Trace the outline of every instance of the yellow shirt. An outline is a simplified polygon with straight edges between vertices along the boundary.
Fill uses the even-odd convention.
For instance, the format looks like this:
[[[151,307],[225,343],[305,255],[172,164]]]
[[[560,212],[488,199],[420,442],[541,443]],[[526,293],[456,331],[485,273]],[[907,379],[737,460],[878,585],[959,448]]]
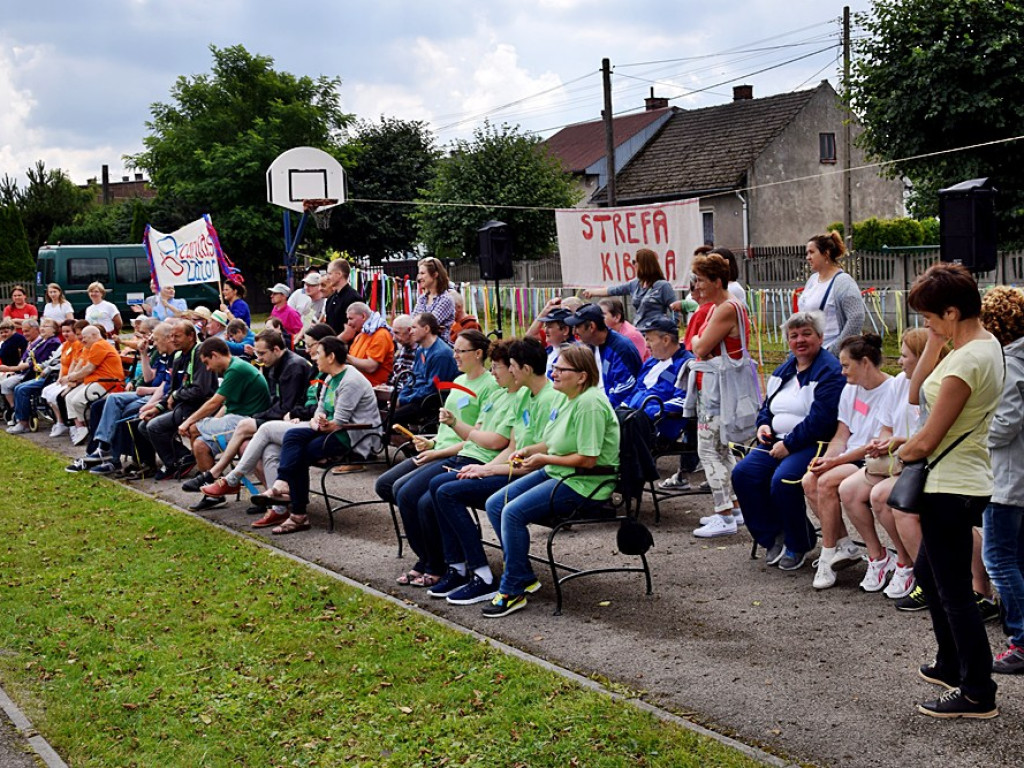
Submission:
[[[973,496],[990,496],[993,490],[993,477],[987,443],[987,437],[993,411],[1003,395],[1004,366],[1001,346],[994,337],[971,341],[947,355],[924,381],[922,388],[923,403],[929,412],[936,401],[944,378],[954,375],[969,386],[971,393],[961,413],[928,459],[931,463],[952,443],[970,430],[970,435],[945,456],[934,470],[930,472],[925,487],[925,493],[946,493]]]

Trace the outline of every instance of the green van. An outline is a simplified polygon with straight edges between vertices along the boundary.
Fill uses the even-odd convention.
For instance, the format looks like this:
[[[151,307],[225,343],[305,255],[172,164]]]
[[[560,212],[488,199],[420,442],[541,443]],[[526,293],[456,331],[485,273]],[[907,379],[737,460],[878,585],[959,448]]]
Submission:
[[[127,323],[134,315],[128,310],[129,294],[134,294],[132,303],[138,303],[139,296],[150,296],[150,269],[144,246],[138,245],[45,245],[38,251],[36,282],[36,303],[40,309],[45,301],[46,287],[51,282],[61,286],[74,308],[76,317],[81,317],[85,308],[91,304],[87,291],[89,284],[99,281],[107,290],[105,299],[115,304],[122,312],[122,319]],[[177,287],[176,298],[185,299],[189,309],[201,304],[215,309],[220,303],[216,282]]]

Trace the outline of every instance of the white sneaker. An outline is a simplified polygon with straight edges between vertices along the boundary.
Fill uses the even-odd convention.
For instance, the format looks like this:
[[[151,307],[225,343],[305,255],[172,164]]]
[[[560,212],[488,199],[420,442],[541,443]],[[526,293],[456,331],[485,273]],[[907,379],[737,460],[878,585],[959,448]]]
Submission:
[[[864,556],[863,550],[859,547],[848,537],[845,537],[838,541],[835,549],[835,554],[831,561],[832,568],[845,567],[862,560]]]
[[[17,422],[12,426],[7,428],[6,432],[9,434],[21,434],[25,433],[29,431],[27,427],[23,423]]]
[[[832,587],[836,581],[836,576],[832,565],[836,552],[836,548],[825,548],[823,547],[817,561],[817,570],[813,580],[812,585],[815,589],[826,589]]]
[[[731,516],[728,519],[716,514],[712,516],[710,521],[694,531],[693,536],[701,538],[711,538],[730,535],[737,533],[737,526]]]
[[[884,591],[885,596],[891,599],[899,599],[905,597],[911,593],[916,585],[913,566],[900,566],[896,565],[893,575],[888,585]]]
[[[50,437],[59,437],[69,433],[69,427],[62,423],[58,422],[53,425],[49,434]]]
[[[744,518],[741,511],[735,510],[731,517],[732,521],[738,526],[744,526]],[[715,515],[705,516],[700,518],[701,525],[705,526],[711,523],[719,515]]]
[[[880,591],[885,587],[888,576],[896,569],[895,557],[890,552],[886,551],[884,557],[874,560],[869,559],[867,571],[859,586],[863,590],[871,593]]]
[[[665,480],[660,482],[658,486],[662,490],[681,491],[690,490],[691,487],[688,478],[684,476],[680,471],[672,475]]]
[[[75,426],[70,429],[71,443],[76,446],[84,444],[88,438],[88,428]]]

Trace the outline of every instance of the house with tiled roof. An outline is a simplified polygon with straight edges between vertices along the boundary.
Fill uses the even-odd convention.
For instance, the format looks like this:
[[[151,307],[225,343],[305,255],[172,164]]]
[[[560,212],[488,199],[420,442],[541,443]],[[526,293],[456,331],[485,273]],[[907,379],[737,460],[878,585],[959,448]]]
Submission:
[[[843,220],[841,158],[845,112],[835,91],[825,80],[817,88],[754,99],[751,86],[737,86],[731,103],[693,110],[674,109],[654,134],[623,164],[616,176],[616,205],[635,205],[700,197],[705,242],[738,250],[804,244],[810,235],[822,232],[829,223]],[[859,221],[873,216],[888,218],[904,215],[904,189],[901,180],[883,178],[876,167],[851,172],[852,220]],[[868,164],[863,152],[854,145],[850,166],[855,169]],[[604,186],[591,196],[591,204],[607,205]],[[860,129],[854,124],[851,133],[855,139]]]

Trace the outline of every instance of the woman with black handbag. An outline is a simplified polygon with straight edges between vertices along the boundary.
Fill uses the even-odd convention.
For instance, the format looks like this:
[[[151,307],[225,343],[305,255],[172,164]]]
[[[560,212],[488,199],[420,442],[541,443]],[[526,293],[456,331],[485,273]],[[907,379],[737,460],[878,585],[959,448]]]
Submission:
[[[936,263],[916,280],[909,295],[909,305],[920,313],[930,333],[910,385],[910,403],[920,403],[926,417],[921,429],[901,447],[897,455],[906,466],[888,502],[897,507],[897,492],[916,475],[925,474],[922,492],[912,510],[920,515],[922,538],[914,573],[926,596],[938,647],[935,662],[919,667],[921,678],[948,689],[940,697],[917,706],[921,713],[938,718],[992,718],[998,714],[995,702],[996,685],[992,679],[992,654],[971,585],[973,527],[981,525],[982,515],[993,489],[993,476],[987,442],[989,423],[1002,394],[1004,371],[1001,345],[980,323],[981,299],[976,282],[965,267],[956,264]],[[951,341],[953,350],[939,362],[940,350]],[[911,472],[927,460],[925,473]],[[941,472],[930,471],[941,461]]]

